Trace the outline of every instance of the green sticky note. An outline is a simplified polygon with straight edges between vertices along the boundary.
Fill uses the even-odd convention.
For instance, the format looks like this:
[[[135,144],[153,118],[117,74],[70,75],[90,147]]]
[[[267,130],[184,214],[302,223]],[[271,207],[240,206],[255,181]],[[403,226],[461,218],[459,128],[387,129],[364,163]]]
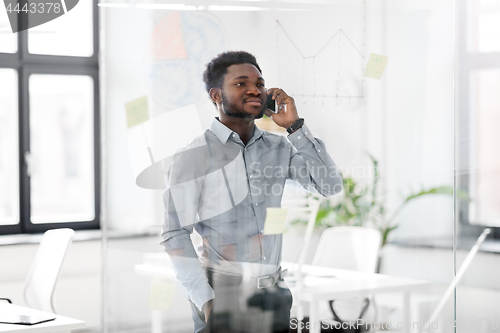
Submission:
[[[272,207],[266,209],[266,218],[263,233],[264,235],[279,234],[283,233],[285,226],[286,219],[288,211],[288,209]]]
[[[148,103],[147,95],[137,99],[127,103],[126,104],[127,122],[127,126],[130,127],[140,124],[149,120]]]
[[[367,64],[365,70],[364,76],[367,77],[377,79],[381,79],[383,73],[388,61],[388,57],[386,56],[370,53],[370,56]]]
[[[149,305],[152,310],[168,310],[172,302],[172,300],[175,294],[176,289],[176,285],[174,281],[156,279],[151,282],[151,291]]]

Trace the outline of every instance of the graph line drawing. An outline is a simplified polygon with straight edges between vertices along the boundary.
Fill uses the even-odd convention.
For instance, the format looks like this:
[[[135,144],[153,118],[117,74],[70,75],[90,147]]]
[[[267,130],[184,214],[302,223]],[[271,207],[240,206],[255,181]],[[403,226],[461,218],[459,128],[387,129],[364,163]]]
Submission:
[[[337,30],[313,55],[306,55],[301,49],[281,22],[276,18],[276,38],[278,66],[278,74],[280,82],[282,81],[282,72],[280,66],[283,51],[279,47],[284,44],[280,39],[280,34],[285,36],[285,38],[296,51],[302,60],[302,93],[293,93],[294,96],[313,99],[312,103],[314,106],[316,99],[323,99],[322,104],[323,106],[326,100],[336,99],[338,104],[338,99],[347,100],[364,100],[364,77],[363,77],[365,58],[366,38],[366,0],[362,0],[361,22],[362,46],[361,50],[346,33],[342,28]],[[317,92],[316,86],[317,82],[324,82],[318,77],[316,68],[319,56],[327,51],[328,46],[330,46],[330,52],[334,52],[337,59],[336,67],[336,71],[322,72],[320,76],[328,75],[332,77],[335,82],[332,82],[335,88],[324,92]],[[346,61],[342,62],[342,52],[350,52],[358,55],[360,62],[353,65],[354,57],[349,64],[351,68],[349,73],[345,73],[348,69],[345,65]],[[347,76],[353,82],[353,75],[360,78],[354,83],[350,81],[351,85],[356,84],[356,91],[341,91],[341,87]],[[306,91],[306,76],[308,72],[312,74],[308,87],[312,87],[312,93]],[[338,40],[338,45],[335,49],[332,44],[334,40]],[[341,79],[341,69],[345,76]],[[349,45],[346,50],[345,45]],[[308,103],[304,100],[303,104]]]
[[[344,32],[342,29],[339,29],[325,44],[314,56],[305,56],[300,49],[289,35],[282,25],[279,21],[280,20],[276,20],[276,21],[278,25],[287,37],[292,44],[297,50],[299,52],[303,59],[313,59],[317,57],[327,46],[338,34],[343,34],[354,48],[358,51],[360,55],[364,58],[364,56],[362,52],[358,49],[350,39]]]

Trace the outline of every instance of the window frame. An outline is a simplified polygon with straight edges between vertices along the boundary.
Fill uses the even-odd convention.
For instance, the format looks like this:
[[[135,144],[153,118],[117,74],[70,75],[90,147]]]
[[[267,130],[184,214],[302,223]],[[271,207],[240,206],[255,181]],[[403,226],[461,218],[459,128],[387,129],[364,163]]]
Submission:
[[[456,26],[457,36],[455,48],[458,62],[455,73],[457,82],[456,93],[457,112],[456,133],[455,139],[456,145],[456,168],[457,188],[469,194],[471,177],[470,176],[470,156],[472,149],[470,144],[472,131],[470,126],[472,94],[470,83],[474,71],[485,69],[500,68],[500,52],[470,52],[468,49],[468,36],[469,24],[467,14],[468,0],[459,0],[457,3],[457,17]],[[486,225],[474,224],[470,222],[470,203],[457,198],[457,210],[459,225],[459,235],[465,237],[476,236],[480,235],[485,228],[491,228],[491,238],[498,240],[500,239],[500,227],[493,227]]]
[[[99,19],[98,0],[91,0],[93,9],[92,25],[93,29],[93,54],[89,57],[61,56],[32,54],[28,53],[28,30],[17,32],[18,49],[16,53],[0,53],[0,68],[14,69],[17,73],[18,95],[19,157],[19,223],[15,225],[0,225],[0,235],[41,233],[50,229],[63,228],[70,228],[76,230],[100,229],[101,195],[101,144],[100,135],[101,131],[100,106],[99,57]],[[30,207],[30,182],[24,157],[25,153],[30,151],[30,142],[29,119],[30,112],[29,99],[29,79],[31,74],[76,75],[82,75],[91,77],[93,81],[93,108],[94,129],[93,133],[94,163],[94,219],[90,221],[74,222],[40,223],[33,224],[30,219],[31,214]]]

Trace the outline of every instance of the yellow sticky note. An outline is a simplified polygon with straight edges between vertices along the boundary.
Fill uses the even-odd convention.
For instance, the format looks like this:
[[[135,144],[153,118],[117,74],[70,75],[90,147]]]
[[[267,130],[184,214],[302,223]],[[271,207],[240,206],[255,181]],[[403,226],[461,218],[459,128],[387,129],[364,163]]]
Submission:
[[[175,294],[176,289],[176,285],[174,281],[170,281],[156,279],[151,282],[151,291],[149,305],[152,310],[168,310],[172,302],[172,300]]]
[[[279,234],[283,233],[285,226],[286,219],[288,211],[287,209],[274,207],[269,207],[271,208],[267,208],[266,214],[266,218],[263,233],[264,235]]]
[[[388,57],[386,56],[370,53],[370,56],[367,64],[365,70],[364,76],[367,77],[377,79],[381,79],[383,73],[388,61]]]
[[[148,103],[147,95],[137,99],[130,102],[126,103],[127,126],[130,127],[140,124],[149,120]]]

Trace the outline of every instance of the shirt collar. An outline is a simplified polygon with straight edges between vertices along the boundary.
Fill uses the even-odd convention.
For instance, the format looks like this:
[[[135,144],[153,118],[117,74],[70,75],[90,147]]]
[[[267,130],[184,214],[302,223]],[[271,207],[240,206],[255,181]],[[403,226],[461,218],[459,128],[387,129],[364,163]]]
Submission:
[[[233,132],[233,131],[226,126],[220,122],[218,117],[215,117],[212,122],[211,126],[211,130],[219,139],[222,143],[226,143],[229,137]]]
[[[218,137],[221,142],[225,144],[229,138],[231,134],[236,133],[220,122],[218,117],[215,117],[212,122],[210,130]],[[256,125],[254,125],[254,129],[252,137],[247,144],[247,146],[255,141],[261,137],[263,133],[262,132]]]

